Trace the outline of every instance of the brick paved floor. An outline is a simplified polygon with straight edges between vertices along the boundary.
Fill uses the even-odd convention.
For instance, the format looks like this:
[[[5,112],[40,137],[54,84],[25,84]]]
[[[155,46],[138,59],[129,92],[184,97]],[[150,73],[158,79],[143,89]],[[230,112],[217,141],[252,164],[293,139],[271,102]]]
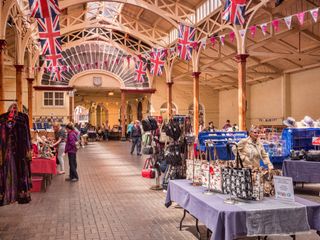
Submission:
[[[164,192],[150,191],[149,187],[154,184],[153,180],[145,179],[139,176],[143,161],[140,157],[129,155],[129,143],[117,142],[110,142],[106,143],[92,143],[84,149],[80,150],[78,154],[78,166],[80,181],[76,183],[64,182],[65,175],[55,176],[46,193],[33,193],[31,204],[23,205],[14,204],[0,208],[0,240],[41,240],[80,239],[91,240],[95,239],[122,240],[165,240],[196,239],[194,220],[189,216],[185,219],[183,232],[178,230],[179,221],[182,215],[182,210],[177,207],[164,208],[164,201],[165,196]],[[314,232],[298,236],[299,240],[305,239],[312,240],[320,239]],[[320,191],[318,186],[308,186],[307,189]],[[269,239],[291,239],[288,237],[270,237]],[[320,201],[318,196],[307,196],[313,200]],[[205,239],[205,229],[202,225],[201,230],[203,239]]]

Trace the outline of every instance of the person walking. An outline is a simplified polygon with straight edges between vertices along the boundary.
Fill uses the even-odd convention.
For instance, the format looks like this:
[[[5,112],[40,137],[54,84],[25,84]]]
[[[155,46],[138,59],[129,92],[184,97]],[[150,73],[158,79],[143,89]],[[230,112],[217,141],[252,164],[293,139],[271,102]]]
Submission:
[[[66,133],[65,129],[61,127],[60,123],[56,122],[53,124],[53,128],[55,137],[55,141],[52,147],[56,148],[57,156],[57,162],[59,165],[59,169],[58,174],[63,174],[65,173],[64,168],[64,157],[63,159],[66,143]]]
[[[138,120],[136,120],[132,128],[131,135],[132,143],[131,152],[130,152],[132,155],[136,146],[136,151],[138,156],[141,156],[141,149],[142,133],[140,123]]]
[[[78,174],[77,171],[77,162],[76,157],[77,149],[76,145],[77,139],[77,133],[74,129],[73,125],[70,122],[66,127],[66,129],[68,133],[66,145],[65,149],[65,153],[68,154],[69,164],[70,173],[69,171],[69,177],[64,180],[68,181],[75,182],[79,180]]]

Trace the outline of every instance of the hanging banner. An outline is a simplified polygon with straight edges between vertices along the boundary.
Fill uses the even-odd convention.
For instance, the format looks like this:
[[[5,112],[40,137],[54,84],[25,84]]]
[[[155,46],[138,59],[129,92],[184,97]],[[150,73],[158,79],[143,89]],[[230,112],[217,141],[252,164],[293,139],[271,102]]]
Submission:
[[[233,43],[235,39],[235,33],[233,31],[229,33],[229,37],[231,42]]]
[[[252,26],[249,28],[250,32],[252,38],[254,38],[256,33],[256,26],[254,26],[256,25]]]
[[[279,19],[276,19],[272,21],[272,25],[276,33],[277,31],[278,33],[279,27]]]
[[[314,9],[310,10],[310,13],[315,23],[316,21],[317,23],[318,16],[318,12],[319,8]]]
[[[225,35],[220,35],[219,37],[220,39],[220,43],[221,41],[222,46],[224,46]]]
[[[284,20],[289,30],[291,29],[292,18],[292,14],[291,16],[285,17]]]
[[[296,15],[301,26],[302,24],[303,26],[304,20],[305,12],[301,12],[297,14]]]
[[[266,36],[267,32],[267,23],[264,23],[260,25],[263,35]]]

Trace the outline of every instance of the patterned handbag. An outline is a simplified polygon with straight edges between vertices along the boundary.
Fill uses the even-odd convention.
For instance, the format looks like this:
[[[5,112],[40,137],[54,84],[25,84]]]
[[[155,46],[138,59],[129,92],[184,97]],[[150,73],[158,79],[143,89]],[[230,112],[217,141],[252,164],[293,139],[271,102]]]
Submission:
[[[226,194],[231,194],[232,196],[247,200],[252,200],[253,191],[252,180],[252,176],[251,169],[243,167],[243,164],[239,154],[238,149],[236,144],[234,144],[236,147],[236,168],[223,168],[222,171],[223,193]]]
[[[219,164],[216,146],[214,144],[214,154],[213,165],[209,167],[211,168],[209,170],[211,177],[212,175],[211,182],[211,190],[215,191],[216,192],[222,192],[222,168]],[[209,153],[209,161],[211,158],[211,150]]]

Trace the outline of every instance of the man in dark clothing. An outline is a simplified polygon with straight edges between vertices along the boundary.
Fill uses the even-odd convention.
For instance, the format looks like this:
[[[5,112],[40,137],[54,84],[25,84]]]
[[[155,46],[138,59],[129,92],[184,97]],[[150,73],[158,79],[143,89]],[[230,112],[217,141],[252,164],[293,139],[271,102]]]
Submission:
[[[132,142],[131,153],[132,155],[136,146],[136,151],[138,156],[141,156],[141,148],[142,134],[140,124],[141,123],[137,120],[136,119],[134,126],[132,127],[131,136]]]

